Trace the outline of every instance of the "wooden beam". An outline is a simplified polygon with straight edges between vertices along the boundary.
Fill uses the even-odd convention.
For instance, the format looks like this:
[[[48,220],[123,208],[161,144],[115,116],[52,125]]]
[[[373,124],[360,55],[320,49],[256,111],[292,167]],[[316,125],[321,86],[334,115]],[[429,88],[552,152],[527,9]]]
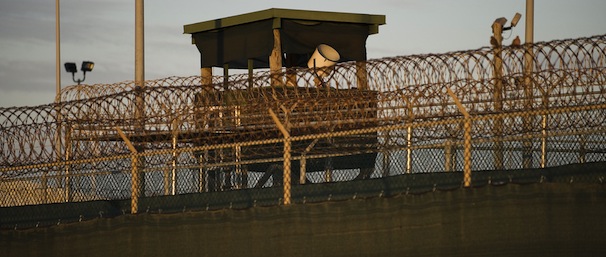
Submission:
[[[208,67],[210,68],[201,68],[201,84],[204,86],[208,86],[212,84],[212,68]]]
[[[356,68],[357,88],[360,90],[368,90],[368,74],[365,61],[357,61],[356,64]]]
[[[223,86],[226,91],[228,89],[229,75],[229,64],[225,63],[223,66]]]
[[[271,86],[278,86],[283,84],[282,78],[280,74],[282,69],[282,52],[281,48],[280,29],[273,29],[274,46],[273,47],[272,52],[269,58],[271,78]]]
[[[252,59],[248,59],[247,68],[248,66],[248,87],[251,88],[253,87],[253,78],[254,64],[254,60]]]

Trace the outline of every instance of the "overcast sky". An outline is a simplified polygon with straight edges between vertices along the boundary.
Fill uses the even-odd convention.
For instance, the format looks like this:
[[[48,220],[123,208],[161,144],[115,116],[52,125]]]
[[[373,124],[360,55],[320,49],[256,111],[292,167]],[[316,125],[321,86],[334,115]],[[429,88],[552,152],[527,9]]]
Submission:
[[[183,25],[272,8],[277,8],[379,14],[386,15],[387,24],[380,27],[379,34],[371,35],[367,42],[368,58],[427,53],[437,53],[478,48],[489,45],[492,22],[499,17],[511,19],[516,12],[525,15],[525,0],[377,0],[369,1],[335,0],[326,1],[248,0],[203,1],[199,0],[147,0],[145,4],[145,78],[149,80],[173,76],[190,76],[199,74],[199,54],[188,35],[183,35]],[[41,105],[54,102],[55,88],[55,0],[0,0],[0,107]],[[87,74],[85,84],[108,84],[134,79],[134,1],[120,0],[61,0],[61,62],[76,62],[79,69],[81,61],[88,60],[96,63],[93,72]],[[535,0],[535,41],[546,41],[606,34],[606,0]],[[524,15],[517,27],[511,32],[503,33],[507,44],[518,35],[524,40]],[[62,87],[73,85],[71,75],[62,69]]]

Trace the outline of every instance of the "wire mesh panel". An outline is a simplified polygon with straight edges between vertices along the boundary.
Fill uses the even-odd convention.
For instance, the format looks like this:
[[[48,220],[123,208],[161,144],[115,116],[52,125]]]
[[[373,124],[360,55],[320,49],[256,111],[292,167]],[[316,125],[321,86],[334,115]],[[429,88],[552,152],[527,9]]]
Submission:
[[[504,48],[502,54],[503,68],[496,79],[493,64],[495,57],[491,48],[440,54],[405,56],[339,64],[332,69],[328,77],[320,77],[311,69],[293,68],[280,73],[258,72],[252,78],[242,75],[213,79],[213,84],[203,86],[199,77],[171,78],[146,82],[146,87],[139,89],[131,82],[108,85],[73,86],[63,89],[61,103],[31,107],[0,108],[0,190],[2,207],[97,200],[120,200],[204,193],[219,197],[238,190],[263,189],[273,192],[296,186],[366,180],[411,174],[449,173],[472,180],[467,171],[510,170],[549,167],[573,163],[602,162],[606,160],[606,36],[598,36]],[[533,73],[527,79],[523,70],[524,57],[528,52],[534,57]],[[280,85],[271,84],[271,80],[282,81]]]

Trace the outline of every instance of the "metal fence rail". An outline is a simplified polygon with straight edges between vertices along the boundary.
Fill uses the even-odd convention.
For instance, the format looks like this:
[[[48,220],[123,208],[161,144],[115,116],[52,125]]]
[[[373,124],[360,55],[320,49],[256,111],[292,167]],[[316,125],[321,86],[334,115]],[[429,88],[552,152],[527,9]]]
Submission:
[[[63,89],[61,103],[32,107],[0,108],[0,196],[0,206],[15,206],[48,203],[116,199],[137,199],[141,197],[272,187],[284,187],[285,197],[291,184],[306,184],[368,179],[412,173],[447,172],[461,171],[469,186],[471,171],[535,168],[577,163],[606,161],[606,36],[545,42],[517,47],[507,47],[498,52],[488,48],[442,54],[406,56],[339,64],[325,78],[308,69],[290,69],[278,74],[260,72],[249,78],[246,74],[214,79],[212,85],[202,85],[199,77],[173,78],[146,82],[146,88],[138,89],[131,82],[109,85],[79,85]],[[524,74],[524,59],[529,53],[533,58],[532,74]],[[139,98],[144,103],[142,115],[135,115]],[[502,65],[500,70],[495,70],[497,60]]]

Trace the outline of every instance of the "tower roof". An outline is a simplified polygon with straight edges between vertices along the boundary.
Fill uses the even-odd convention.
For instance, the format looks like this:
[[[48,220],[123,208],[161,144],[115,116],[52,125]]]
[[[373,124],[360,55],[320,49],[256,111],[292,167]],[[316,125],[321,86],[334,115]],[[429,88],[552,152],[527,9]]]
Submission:
[[[223,67],[226,63],[231,68],[248,68],[249,60],[253,60],[254,68],[269,67],[268,58],[274,46],[274,30],[279,30],[278,38],[281,45],[280,49],[287,58],[284,62],[285,66],[303,66],[303,64],[319,44],[328,44],[337,50],[341,56],[341,61],[366,60],[366,40],[369,35],[378,33],[378,26],[385,24],[385,15],[378,15],[283,9],[269,9],[260,11],[207,21],[192,24],[184,25],[184,34],[192,34],[192,41],[197,47],[201,54],[201,67]]]

